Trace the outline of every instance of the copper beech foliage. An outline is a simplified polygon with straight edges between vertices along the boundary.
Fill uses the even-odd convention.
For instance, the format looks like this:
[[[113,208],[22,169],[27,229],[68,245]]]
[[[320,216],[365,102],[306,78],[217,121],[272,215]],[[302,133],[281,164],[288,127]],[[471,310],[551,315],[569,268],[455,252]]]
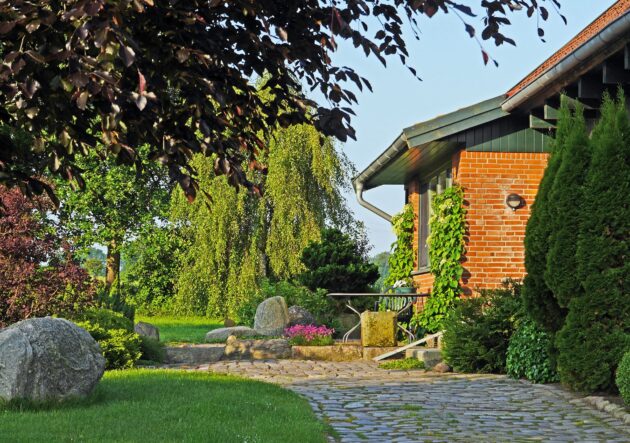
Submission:
[[[194,198],[198,189],[189,161],[193,153],[216,154],[215,171],[227,175],[229,183],[260,191],[246,177],[244,167],[265,171],[258,155],[271,128],[313,121],[322,134],[344,141],[356,135],[349,122],[357,99],[352,90],[372,89],[368,81],[350,67],[333,64],[330,57],[340,40],[347,40],[367,56],[374,56],[385,65],[387,57],[397,57],[414,75],[402,29],[407,20],[418,37],[418,19],[452,11],[462,18],[462,29],[476,39],[478,30],[465,21],[476,16],[470,6],[453,0],[119,0],[0,0],[0,123],[28,131],[33,137],[32,149],[27,152],[5,145],[0,154],[0,178],[9,185],[18,185],[28,194],[52,190],[35,177],[47,168],[83,186],[79,170],[74,163],[75,156],[101,143],[123,163],[141,165],[135,150],[142,144],[152,145],[151,160],[159,160],[168,165],[171,179],[178,181],[190,200]],[[482,12],[480,39],[515,44],[502,31],[513,13],[524,13],[545,21],[550,14],[545,6],[559,9],[558,0],[480,0],[475,6]],[[306,98],[309,87],[324,94],[326,105],[319,105]],[[263,100],[251,80],[264,77],[267,100]],[[492,59],[482,48],[484,63]]]
[[[73,313],[76,309],[90,304],[94,295],[94,285],[88,273],[71,259],[69,251],[52,229],[47,228],[41,213],[50,208],[50,201],[40,198],[28,199],[17,189],[9,189],[0,185],[0,328],[26,318],[44,316],[54,314],[65,315]]]

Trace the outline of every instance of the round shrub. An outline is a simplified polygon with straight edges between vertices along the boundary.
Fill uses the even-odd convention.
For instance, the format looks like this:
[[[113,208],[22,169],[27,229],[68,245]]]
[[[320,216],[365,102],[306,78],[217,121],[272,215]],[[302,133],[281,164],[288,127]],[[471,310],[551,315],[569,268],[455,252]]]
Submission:
[[[509,340],[514,330],[514,322],[520,311],[520,285],[513,283],[503,289],[483,290],[480,297],[461,299],[444,321],[443,354],[446,362],[458,372],[505,373],[506,369],[506,356]]]
[[[627,351],[618,366],[616,374],[616,384],[625,403],[630,406],[630,351]]]
[[[522,321],[513,335],[510,340],[507,352],[506,361],[507,374],[511,377],[516,378],[525,378],[535,383],[550,383],[559,381],[558,375],[550,358],[549,350],[552,345],[552,341],[549,335],[543,330],[532,319],[527,319]]]
[[[133,367],[137,360],[139,360],[142,354],[141,347],[141,339],[139,335],[133,332],[133,325],[130,320],[125,317],[121,314],[107,309],[91,309],[81,314],[76,320],[77,325],[85,329],[99,344],[104,357],[106,360],[106,369],[124,369]]]
[[[165,355],[166,353],[164,344],[158,340],[154,338],[140,335],[141,343],[141,359],[147,361],[156,362],[160,363],[164,361]]]

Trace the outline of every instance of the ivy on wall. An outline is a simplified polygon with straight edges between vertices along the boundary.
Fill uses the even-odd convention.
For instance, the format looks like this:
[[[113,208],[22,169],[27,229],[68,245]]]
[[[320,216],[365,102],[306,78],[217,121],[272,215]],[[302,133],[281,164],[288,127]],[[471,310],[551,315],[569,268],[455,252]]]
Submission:
[[[391,218],[394,232],[396,236],[396,240],[392,245],[393,250],[388,260],[389,266],[389,274],[384,283],[385,288],[392,287],[397,281],[409,279],[414,265],[413,240],[415,215],[411,204],[406,204],[400,212]]]
[[[465,252],[465,236],[466,228],[463,187],[455,185],[434,196],[432,202],[432,213],[430,217],[430,234],[428,238],[430,267],[434,278],[433,289],[423,309],[416,317],[414,323],[430,332],[441,330],[442,321],[454,305],[461,292],[460,280],[463,273],[463,268],[461,260]]]

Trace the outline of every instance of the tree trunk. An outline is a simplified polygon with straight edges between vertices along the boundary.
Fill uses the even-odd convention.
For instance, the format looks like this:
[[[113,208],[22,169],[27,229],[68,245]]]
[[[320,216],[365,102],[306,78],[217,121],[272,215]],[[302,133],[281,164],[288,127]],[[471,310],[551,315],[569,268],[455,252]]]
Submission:
[[[109,244],[107,248],[106,269],[106,289],[107,293],[109,293],[113,284],[117,280],[119,276],[120,266],[120,252],[117,247],[117,243],[116,240],[112,240]]]

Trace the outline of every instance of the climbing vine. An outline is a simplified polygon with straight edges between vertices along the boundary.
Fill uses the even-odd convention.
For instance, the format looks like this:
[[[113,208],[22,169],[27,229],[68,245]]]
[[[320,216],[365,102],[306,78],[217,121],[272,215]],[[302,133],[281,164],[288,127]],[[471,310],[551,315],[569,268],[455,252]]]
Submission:
[[[440,330],[443,320],[461,293],[460,280],[464,271],[461,260],[465,252],[465,233],[466,229],[463,187],[456,185],[449,188],[442,193],[434,196],[432,203],[432,213],[430,217],[429,254],[430,265],[434,280],[432,292],[424,308],[415,319],[415,323],[430,332]]]
[[[384,283],[384,287],[392,287],[396,281],[409,279],[414,265],[413,243],[414,223],[414,213],[413,208],[410,204],[406,204],[401,211],[392,218],[393,229],[396,236],[396,240],[392,245],[393,250],[389,258],[389,274]]]

